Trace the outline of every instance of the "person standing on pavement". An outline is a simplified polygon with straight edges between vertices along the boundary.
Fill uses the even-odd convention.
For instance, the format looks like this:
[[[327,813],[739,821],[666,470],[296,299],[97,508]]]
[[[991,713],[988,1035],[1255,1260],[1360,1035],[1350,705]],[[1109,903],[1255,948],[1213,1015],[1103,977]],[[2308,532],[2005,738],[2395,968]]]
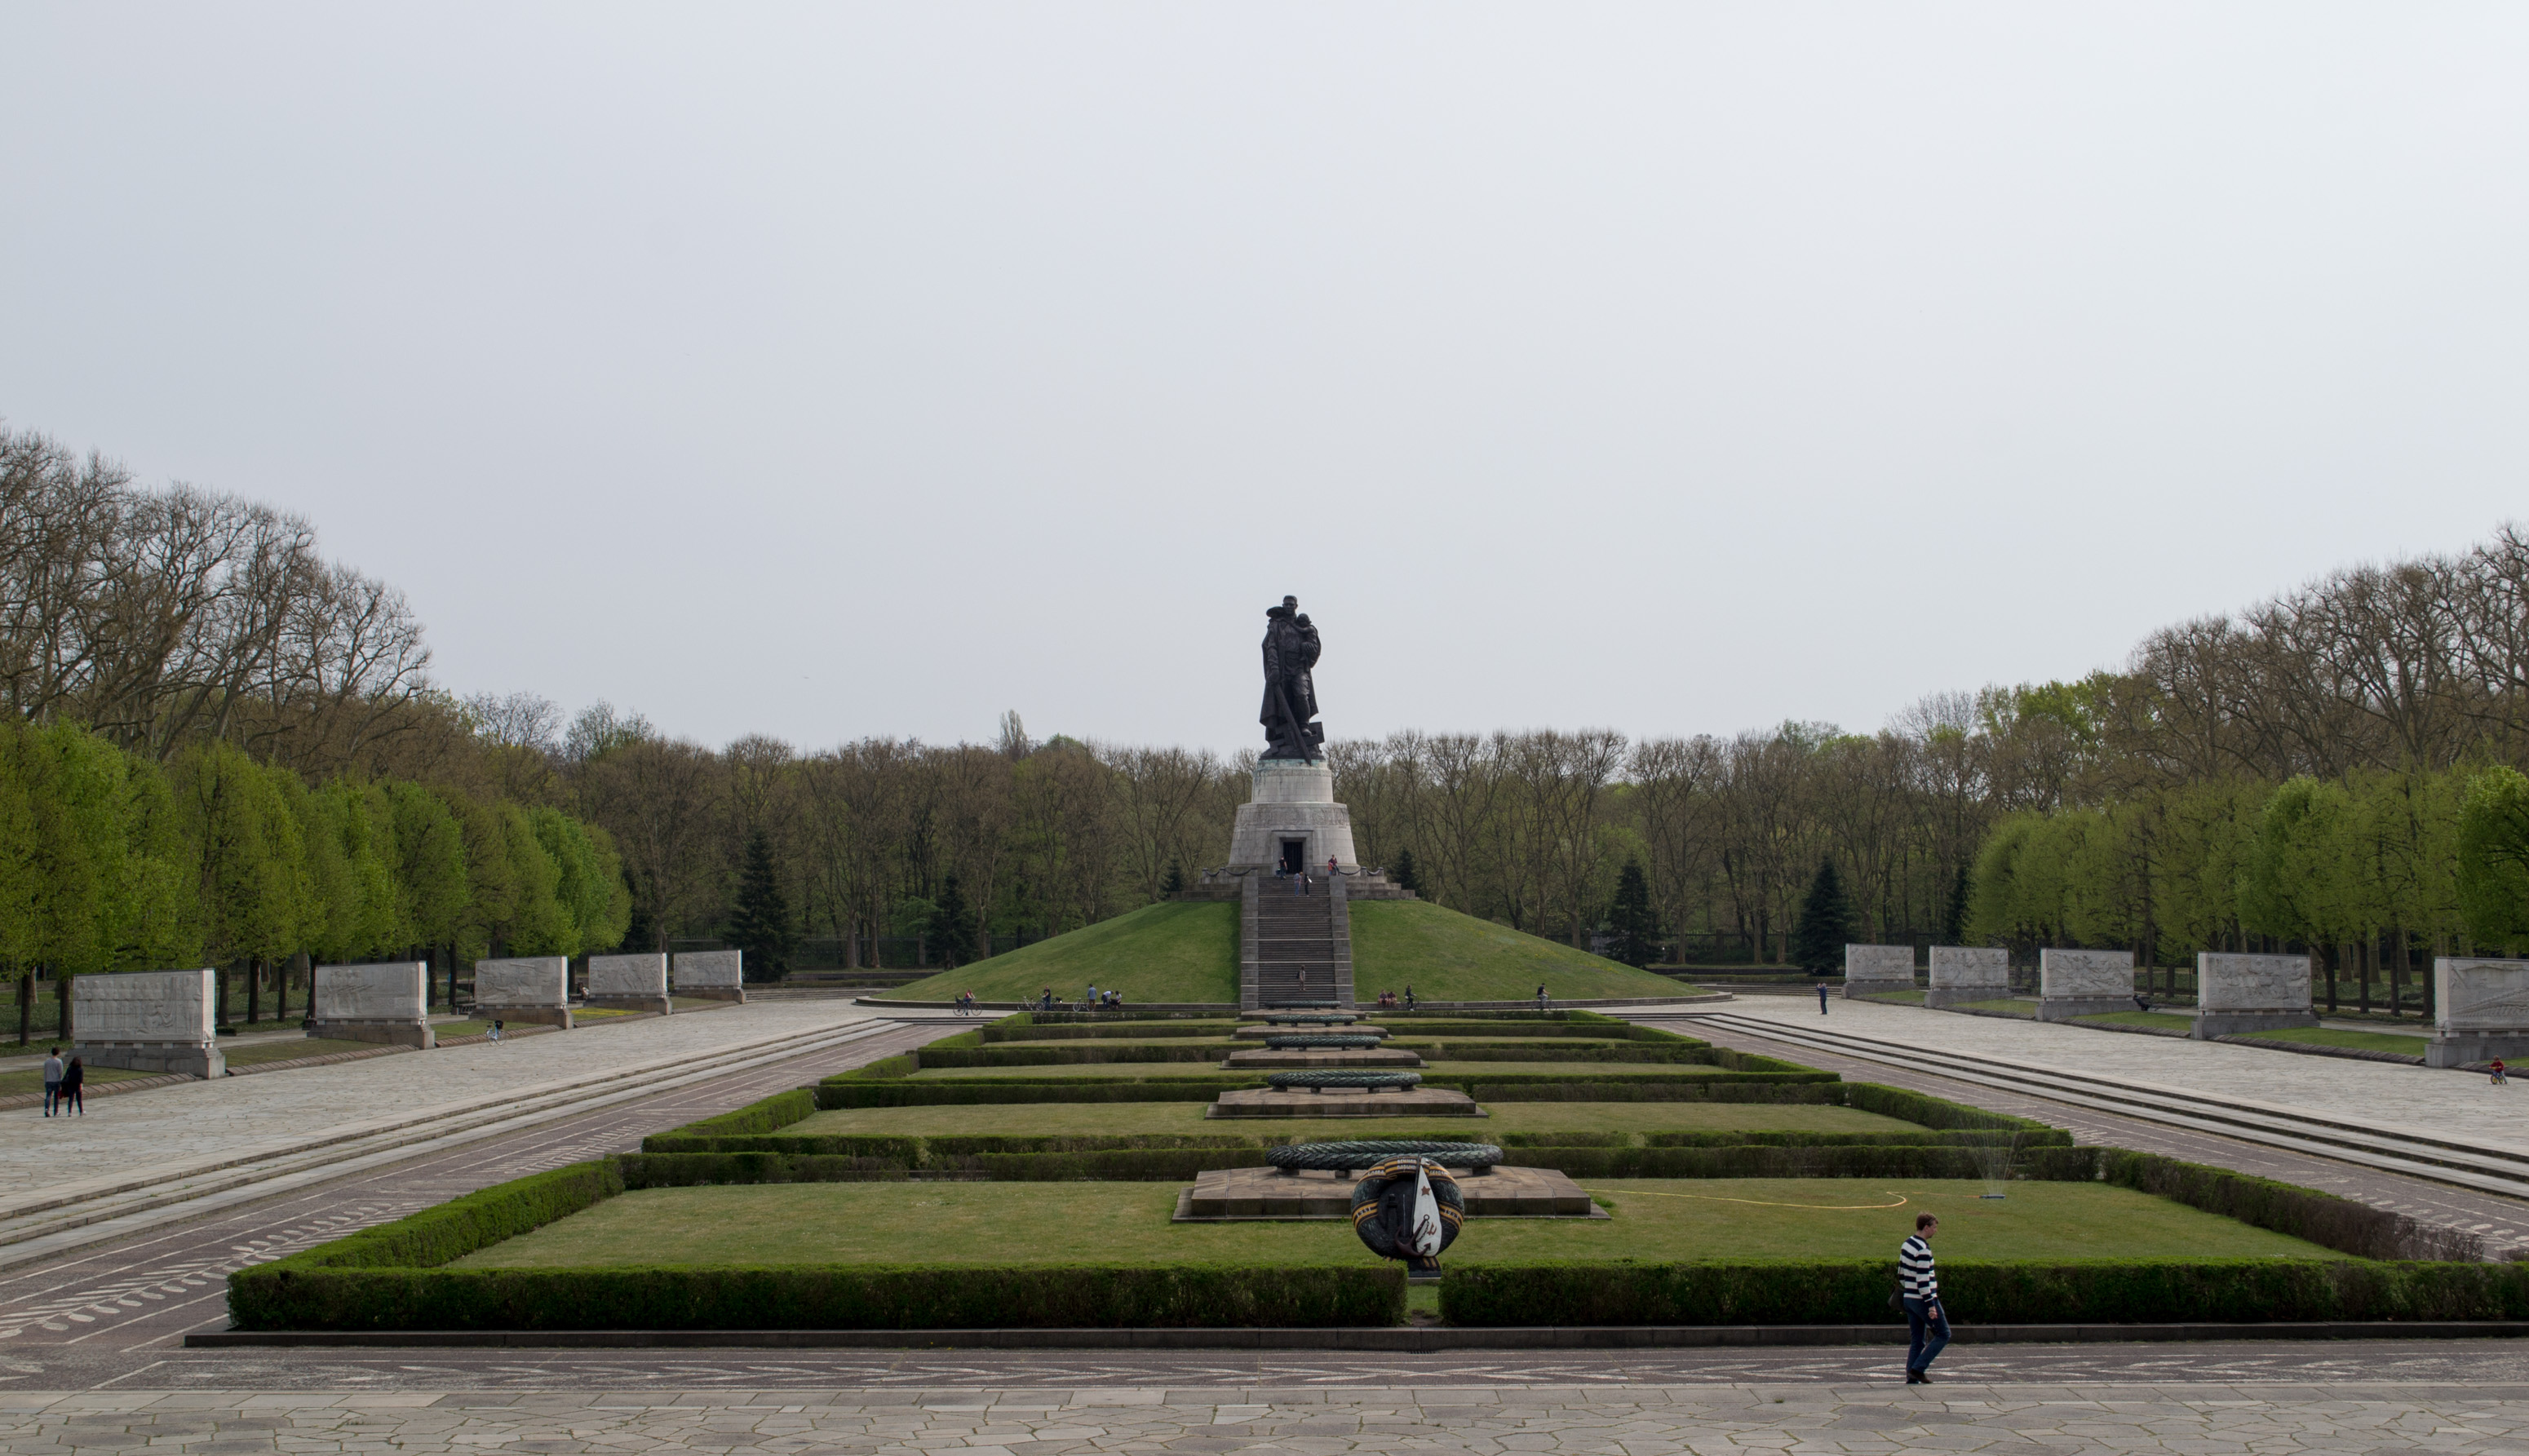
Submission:
[[[74,1055],[65,1067],[59,1090],[59,1099],[62,1114],[67,1116],[74,1106],[83,1118],[83,1065],[81,1057]]]
[[[1930,1240],[1940,1226],[1937,1217],[1928,1212],[1916,1214],[1914,1234],[1901,1245],[1899,1267],[1901,1300],[1910,1322],[1907,1384],[1931,1384],[1927,1368],[1951,1339],[1951,1329],[1941,1303]]]
[[[60,1085],[65,1071],[58,1047],[48,1049],[48,1057],[42,1065],[43,1098],[42,1116],[49,1117],[54,1115],[59,1097]]]
[[[1829,997],[1828,986],[1823,982],[1819,982],[1816,987],[1821,1015],[1829,1014]]]

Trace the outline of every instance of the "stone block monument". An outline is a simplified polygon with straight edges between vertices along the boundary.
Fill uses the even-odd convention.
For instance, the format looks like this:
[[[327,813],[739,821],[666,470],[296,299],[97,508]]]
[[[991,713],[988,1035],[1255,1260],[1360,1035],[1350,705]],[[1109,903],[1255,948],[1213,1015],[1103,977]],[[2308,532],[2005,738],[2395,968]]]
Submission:
[[[638,954],[593,955],[588,958],[584,1003],[587,1007],[668,1013],[673,1011],[668,979],[669,957],[663,952]]]
[[[316,966],[313,973],[312,1012],[307,1035],[313,1038],[355,1040],[428,1050],[436,1045],[426,1014],[427,964],[420,961]]]
[[[1910,992],[1914,989],[1914,951],[1910,945],[1848,944],[1844,948],[1845,998],[1853,998],[1895,992]]]
[[[2006,998],[2010,993],[2008,950],[1999,947],[1932,946],[1930,953],[1930,977],[1924,1004],[1929,1007],[1944,1008],[1965,1003]]]
[[[743,952],[737,948],[712,951],[680,952],[673,957],[672,980],[674,996],[744,1003],[746,998],[743,986]]]
[[[2309,956],[2199,952],[2196,969],[2198,1005],[2189,1035],[2197,1039],[2275,1029],[2318,1026],[2319,1019],[2312,1010],[2311,966]]]
[[[2049,948],[2040,951],[2040,997],[2035,1017],[2041,1021],[2062,1021],[2075,1017],[2135,1009],[2133,979],[2134,961],[2132,951]]]
[[[479,1017],[516,1023],[550,1025],[568,1030],[573,1025],[568,1000],[568,968],[565,956],[482,959],[474,963],[474,1012]]]
[[[74,1052],[89,1065],[158,1073],[182,1073],[203,1078],[223,1077],[227,1069],[214,1033],[216,995],[214,970],[197,970],[81,975],[72,979]]]
[[[2529,1055],[2529,960],[2445,957],[2434,960],[2436,1024],[2426,1051],[2427,1066],[2457,1067],[2501,1057],[2508,1060]]]

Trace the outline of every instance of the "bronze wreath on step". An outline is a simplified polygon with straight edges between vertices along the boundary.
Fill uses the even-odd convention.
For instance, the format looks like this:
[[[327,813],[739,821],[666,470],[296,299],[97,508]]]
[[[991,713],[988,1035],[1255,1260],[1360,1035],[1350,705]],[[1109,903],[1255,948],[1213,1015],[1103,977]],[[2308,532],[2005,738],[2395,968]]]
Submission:
[[[1288,1144],[1267,1149],[1267,1162],[1276,1169],[1345,1171],[1370,1167],[1391,1159],[1413,1156],[1446,1165],[1472,1166],[1480,1172],[1499,1162],[1503,1155],[1500,1147],[1485,1143],[1426,1140],[1373,1139]]]
[[[1304,1070],[1270,1073],[1267,1079],[1273,1090],[1308,1090],[1320,1093],[1327,1088],[1351,1088],[1373,1092],[1384,1089],[1403,1091],[1418,1086],[1422,1080],[1420,1073],[1343,1069],[1308,1069]]]

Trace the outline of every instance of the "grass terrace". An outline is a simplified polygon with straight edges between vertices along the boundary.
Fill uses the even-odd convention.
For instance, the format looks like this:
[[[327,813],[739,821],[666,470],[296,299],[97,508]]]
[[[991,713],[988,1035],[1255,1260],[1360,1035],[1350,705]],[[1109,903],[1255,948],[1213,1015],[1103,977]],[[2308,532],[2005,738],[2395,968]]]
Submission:
[[[1579,1009],[1565,1012],[1383,1018],[1395,1045],[1425,1049],[1426,1083],[1468,1090],[1486,1118],[1206,1119],[1220,1089],[1264,1085],[1263,1075],[1219,1071],[1235,1021],[1012,1016],[664,1134],[628,1153],[521,1179],[231,1275],[231,1311],[242,1328],[360,1329],[1111,1327],[1395,1324],[1409,1310],[1402,1268],[1372,1258],[1342,1216],[1174,1222],[1180,1194],[1204,1173],[1264,1166],[1267,1148],[1286,1141],[1425,1138],[1498,1143],[1504,1165],[1557,1169],[1591,1194],[1608,1218],[1473,1218],[1443,1260],[1447,1272],[1422,1311],[1463,1324],[1885,1322],[1895,1249],[1921,1210],[1942,1215],[1945,1293],[1967,1321],[2529,1318],[2529,1266],[2395,1263],[2417,1247],[2396,1214],[2332,1196],[2145,1155],[2076,1145],[2060,1128],[1745,1053]]]
[[[1079,999],[1089,985],[1121,992],[1129,1002],[1236,1004],[1238,998],[1238,904],[1226,901],[1157,903],[1085,928],[884,993],[889,999],[947,1000],[967,992],[986,1001],[1034,1001],[1047,987],[1065,1002]]]

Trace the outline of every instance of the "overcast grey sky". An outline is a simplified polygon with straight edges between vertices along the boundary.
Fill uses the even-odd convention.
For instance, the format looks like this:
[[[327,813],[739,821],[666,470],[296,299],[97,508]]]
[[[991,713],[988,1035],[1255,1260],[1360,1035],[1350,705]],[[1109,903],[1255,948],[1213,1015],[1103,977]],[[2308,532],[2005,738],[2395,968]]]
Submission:
[[[988,738],[1004,707],[1044,732],[1233,748],[1255,741],[1264,607],[1293,591],[1326,636],[1318,681],[1331,734],[1559,725],[1672,734],[1819,718],[1869,728],[1925,692],[2114,667],[2144,631],[2366,559],[2466,546],[2529,501],[2529,8],[2516,5],[1649,5],[132,6],[7,2],[0,30],[0,417],[119,456],[140,474],[252,495],[314,518],[330,554],[404,587],[426,622],[447,686],[618,702],[708,743],[760,729],[811,746],[868,734]]]

